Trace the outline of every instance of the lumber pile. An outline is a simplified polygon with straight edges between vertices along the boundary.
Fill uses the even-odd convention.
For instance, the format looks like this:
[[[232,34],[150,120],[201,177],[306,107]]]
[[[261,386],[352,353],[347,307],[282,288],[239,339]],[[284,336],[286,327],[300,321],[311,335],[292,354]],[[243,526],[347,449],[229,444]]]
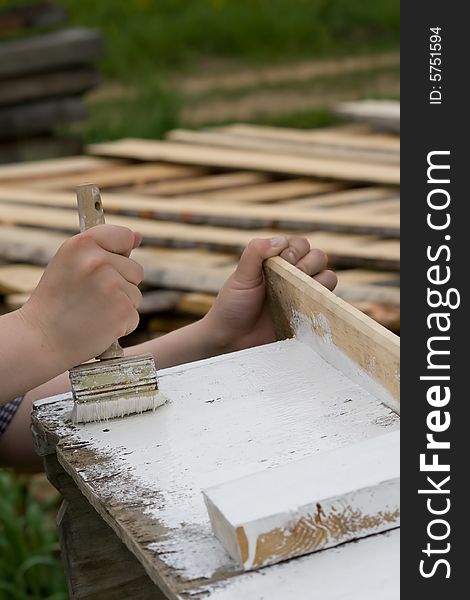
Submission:
[[[54,138],[55,127],[68,125],[84,119],[87,114],[81,96],[99,83],[100,77],[94,65],[103,52],[102,34],[94,30],[82,28],[67,28],[50,31],[50,26],[62,26],[67,16],[62,8],[49,3],[43,3],[31,6],[12,8],[0,12],[0,34],[6,36],[0,43],[0,162],[29,159],[33,156],[61,155],[81,152],[80,141],[72,137]],[[40,30],[46,25],[49,30],[45,33]]]
[[[398,101],[380,100],[361,100],[363,101],[347,102],[340,103],[335,110],[337,115],[360,122],[366,123],[378,131],[396,133],[400,133],[400,105]]]
[[[218,290],[236,266],[241,251],[252,238],[284,235],[302,235],[329,254],[330,264],[339,274],[337,294],[392,330],[399,330],[399,138],[351,126],[305,131],[238,124],[201,131],[172,131],[166,141],[124,140],[91,146],[88,155],[0,166],[0,292],[3,312],[21,306],[35,287],[48,261],[63,241],[78,230],[75,189],[78,184],[91,181],[100,187],[108,222],[130,226],[144,234],[144,245],[134,253],[145,269],[141,327],[132,342],[169,331],[204,315],[213,303]]]

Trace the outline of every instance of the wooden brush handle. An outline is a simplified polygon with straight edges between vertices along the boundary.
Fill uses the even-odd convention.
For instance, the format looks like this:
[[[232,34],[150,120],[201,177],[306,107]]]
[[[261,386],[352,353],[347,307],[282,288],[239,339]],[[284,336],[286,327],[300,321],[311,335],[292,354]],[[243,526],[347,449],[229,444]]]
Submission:
[[[99,189],[96,185],[87,183],[77,187],[77,196],[80,230],[82,232],[92,227],[105,223],[104,213]],[[115,358],[120,358],[125,354],[117,339],[111,346],[96,358],[100,360]]]

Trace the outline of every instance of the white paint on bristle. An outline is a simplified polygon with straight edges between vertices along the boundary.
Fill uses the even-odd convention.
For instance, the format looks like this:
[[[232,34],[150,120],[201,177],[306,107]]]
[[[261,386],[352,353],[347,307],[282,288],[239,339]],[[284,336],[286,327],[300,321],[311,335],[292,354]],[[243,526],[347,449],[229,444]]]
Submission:
[[[158,408],[166,402],[166,397],[158,391],[151,395],[116,398],[108,400],[81,402],[75,402],[71,415],[71,419],[74,424],[81,423],[96,422],[100,422],[115,418],[121,418],[133,414],[141,414],[144,412]]]

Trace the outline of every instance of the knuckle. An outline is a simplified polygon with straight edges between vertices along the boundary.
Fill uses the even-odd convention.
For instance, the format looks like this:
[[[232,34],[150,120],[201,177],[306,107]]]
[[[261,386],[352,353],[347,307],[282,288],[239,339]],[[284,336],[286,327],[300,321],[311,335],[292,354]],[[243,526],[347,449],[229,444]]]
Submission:
[[[314,253],[315,257],[323,263],[326,264],[328,263],[328,256],[324,250],[318,248],[314,248],[311,252]]]

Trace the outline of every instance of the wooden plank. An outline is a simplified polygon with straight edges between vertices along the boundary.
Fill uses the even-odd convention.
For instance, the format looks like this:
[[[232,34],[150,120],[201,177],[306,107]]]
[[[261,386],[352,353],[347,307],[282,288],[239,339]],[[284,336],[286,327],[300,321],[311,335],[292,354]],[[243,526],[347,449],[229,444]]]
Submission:
[[[87,112],[83,103],[81,100],[73,97],[68,97],[59,99],[43,100],[38,102],[10,107],[6,107],[0,108],[0,139],[7,140],[19,137],[34,135],[47,132],[58,126],[80,121],[86,118]]]
[[[362,204],[372,202],[381,202],[397,198],[397,192],[395,188],[384,188],[375,187],[357,188],[349,189],[328,194],[321,194],[317,196],[304,198],[300,199],[290,200],[288,206],[291,208],[299,208],[307,210],[311,208],[322,208],[351,207],[357,204]]]
[[[147,576],[142,566],[86,500],[72,480],[58,463],[55,453],[45,457],[45,467],[48,478],[65,498],[59,510],[57,520],[63,564],[68,586],[69,597],[75,600],[96,600],[101,597],[110,600],[119,600],[125,597],[131,597],[136,600],[164,600],[164,596]]]
[[[83,151],[83,141],[77,136],[72,133],[58,137],[53,135],[53,132],[46,132],[45,134],[21,139],[13,139],[6,141],[0,141],[0,166],[4,163],[12,163],[41,160],[71,156],[79,154]]]
[[[31,187],[42,189],[57,190],[74,189],[85,180],[92,179],[101,189],[133,186],[140,192],[141,187],[143,191],[150,182],[173,180],[179,181],[188,178],[196,177],[205,173],[203,169],[192,167],[159,163],[151,164],[125,164],[119,165],[119,169],[112,165],[107,169],[105,164],[103,169],[95,168],[88,173],[84,172],[51,178],[47,178],[35,180],[31,183]]]
[[[265,273],[278,335],[282,337],[295,335],[313,348],[324,358],[332,364],[341,365],[341,369],[354,381],[359,382],[382,402],[399,413],[400,388],[399,383],[400,363],[399,338],[362,313],[339,298],[307,275],[280,258],[272,258],[265,263]]]
[[[372,149],[364,149],[356,144],[353,148],[338,144],[305,143],[293,142],[285,139],[279,140],[235,135],[230,133],[215,131],[199,131],[178,129],[169,132],[165,138],[175,142],[181,142],[190,144],[229,148],[262,152],[274,155],[278,154],[298,156],[327,158],[341,160],[350,160],[354,162],[363,162],[395,165],[399,164],[399,152],[392,153],[376,151]]]
[[[71,405],[70,396],[51,404],[37,403],[33,417],[36,436],[44,447],[55,445],[59,462],[106,523],[110,525],[143,566],[150,577],[175,600],[184,593],[188,595],[241,572],[213,536],[200,490],[239,477],[380,435],[398,428],[398,417],[357,384],[351,381],[304,343],[294,339],[159,371],[159,387],[169,401],[155,412],[111,421],[105,424],[92,423],[75,428],[65,419]]]
[[[342,127],[332,127],[303,130],[284,127],[276,127],[239,123],[231,125],[211,128],[210,131],[225,133],[229,133],[233,135],[277,141],[287,141],[300,144],[313,144],[367,151],[396,155],[400,150],[400,139],[395,136],[380,134],[369,132],[365,133],[346,129]]]
[[[61,211],[58,216],[55,209],[30,210],[25,207],[15,207],[13,212],[0,206],[0,222],[5,224],[28,225],[36,229],[22,227],[0,226],[0,256],[12,261],[21,261],[39,264],[47,257],[46,263],[53,256],[56,250],[66,237],[46,231],[39,231],[38,227],[67,231],[74,233],[79,232],[70,211]],[[241,253],[250,240],[256,237],[272,237],[280,233],[268,230],[242,230],[217,227],[152,222],[110,215],[109,222],[130,227],[144,233],[144,243],[161,247],[192,247],[191,253],[195,252],[194,248],[208,248],[222,252]],[[318,232],[306,235],[313,247],[323,248],[328,255],[332,265],[376,267],[381,269],[398,270],[400,262],[400,246],[398,240],[388,240],[382,241],[372,236],[364,236]],[[147,260],[150,271],[154,262],[155,253],[160,253],[161,249],[138,248],[139,261],[143,264]],[[162,263],[155,270],[157,280],[167,272]],[[207,289],[198,288],[202,291],[211,291]],[[173,283],[167,287],[175,287]],[[207,281],[207,275],[203,279]]]
[[[122,161],[85,156],[71,156],[67,157],[45,160],[32,161],[27,163],[0,165],[0,183],[5,183],[18,182],[24,185],[26,181],[29,185],[31,181],[41,179],[48,179],[67,174],[78,174],[107,168],[112,169],[118,166],[122,165]],[[115,175],[120,172],[115,168]]]
[[[346,118],[366,123],[378,130],[396,133],[400,133],[400,105],[398,101],[376,100],[363,100],[354,102],[345,102],[341,103],[335,107],[335,112],[339,115]]]
[[[11,265],[0,265],[0,293],[5,294],[27,294],[32,292],[36,287],[42,275],[43,271],[42,267],[22,264],[13,264]]]
[[[160,160],[180,163],[239,169],[259,170],[268,172],[329,178],[340,180],[399,185],[399,168],[394,165],[372,165],[365,163],[283,155],[274,155],[251,151],[244,151],[200,145],[196,147],[192,145],[167,141],[163,142],[134,139],[129,138],[113,142],[92,145],[88,147],[89,153],[102,156],[139,159],[137,160]]]
[[[203,177],[188,178],[180,181],[170,181],[160,182],[153,185],[148,185],[143,189],[138,191],[141,193],[168,196],[186,195],[201,192],[207,192],[212,190],[229,189],[236,188],[237,190],[242,187],[268,182],[271,179],[265,174],[245,171],[219,174],[214,174]]]
[[[340,184],[314,181],[303,178],[301,179],[291,179],[283,181],[269,182],[256,185],[247,185],[242,188],[217,190],[204,192],[204,194],[198,197],[202,201],[214,203],[219,202],[229,203],[232,202],[237,204],[246,203],[271,203],[280,200],[291,199],[313,194],[323,194],[327,192],[333,192],[341,188]],[[146,193],[152,189],[143,191]]]
[[[3,42],[0,47],[0,79],[19,75],[56,69],[64,66],[89,64],[102,56],[104,48],[101,34],[96,30],[81,28],[72,28],[29,38]]]
[[[399,431],[390,433],[324,453],[314,455],[277,467],[259,472],[203,490],[204,498],[214,533],[232,557],[247,570],[255,569],[398,527],[400,522],[400,456]]]
[[[22,102],[29,101],[58,96],[63,96],[80,95],[96,86],[101,82],[101,78],[98,72],[89,68],[73,68],[65,71],[26,76],[4,81],[0,80],[0,106],[5,105],[11,105]]]
[[[288,230],[327,230],[334,231],[379,234],[391,237],[399,237],[399,214],[382,215],[368,212],[366,205],[360,210],[351,211],[348,207],[334,210],[312,209],[308,211],[292,210],[288,207],[272,205],[260,206],[253,205],[240,207],[236,205],[224,204],[215,206],[195,198],[186,199],[180,198],[178,202],[171,199],[144,198],[138,195],[108,193],[105,200],[106,212],[161,220],[170,220],[198,223],[206,223],[231,227],[262,228],[282,228]],[[15,209],[19,204],[43,206],[67,207],[75,210],[76,201],[73,194],[65,192],[57,192],[7,187],[0,187],[0,203],[4,206],[10,203]]]
[[[400,596],[400,529],[363,539],[356,543],[349,543],[327,551],[314,554],[226,580],[208,585],[200,589],[212,600],[233,600],[248,599],[291,600],[397,600]],[[190,595],[184,595],[184,600],[190,600]]]

